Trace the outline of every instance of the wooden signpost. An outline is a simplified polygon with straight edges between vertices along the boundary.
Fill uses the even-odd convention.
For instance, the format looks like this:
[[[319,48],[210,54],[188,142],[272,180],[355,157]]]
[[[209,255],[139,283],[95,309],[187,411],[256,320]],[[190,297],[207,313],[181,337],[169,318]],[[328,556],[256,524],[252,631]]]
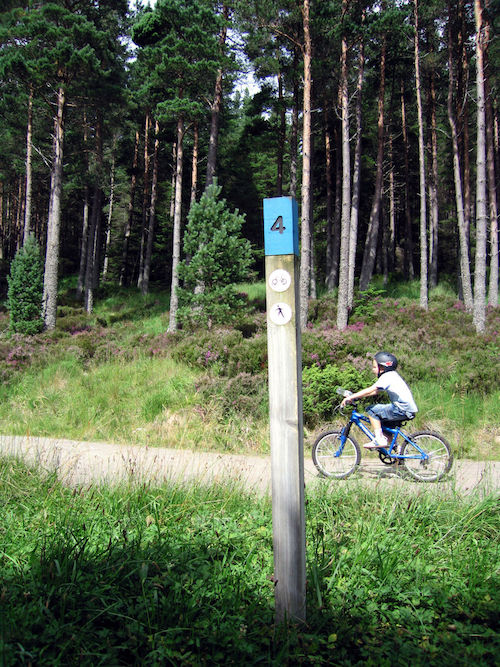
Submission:
[[[301,343],[299,319],[298,222],[296,199],[288,197],[264,199],[264,224],[269,378],[273,537],[276,623],[305,621],[306,606],[304,476],[302,397]]]

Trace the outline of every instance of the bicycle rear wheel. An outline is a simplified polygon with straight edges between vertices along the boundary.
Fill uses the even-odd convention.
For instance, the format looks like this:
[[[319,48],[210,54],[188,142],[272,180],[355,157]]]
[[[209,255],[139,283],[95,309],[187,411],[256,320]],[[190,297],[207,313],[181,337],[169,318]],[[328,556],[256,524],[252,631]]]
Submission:
[[[421,431],[413,434],[409,436],[411,441],[405,441],[401,453],[403,457],[402,462],[405,468],[412,477],[420,481],[429,482],[434,482],[439,480],[450,470],[453,461],[453,457],[450,446],[442,436],[436,433],[428,431]],[[429,458],[424,458],[418,448],[426,453]]]
[[[341,434],[340,430],[323,432],[317,439],[313,445],[312,450],[312,457],[314,464],[322,476],[339,479],[344,479],[353,473],[359,465],[361,457],[360,449],[358,444],[352,436],[348,436],[343,446],[340,439]]]

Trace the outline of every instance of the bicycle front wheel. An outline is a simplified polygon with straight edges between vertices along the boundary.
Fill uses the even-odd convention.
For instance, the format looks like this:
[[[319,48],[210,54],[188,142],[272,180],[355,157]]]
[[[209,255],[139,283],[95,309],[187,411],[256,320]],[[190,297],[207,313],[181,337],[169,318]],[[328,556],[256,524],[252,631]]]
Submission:
[[[410,436],[410,441],[405,441],[401,453],[403,457],[402,462],[406,470],[411,476],[419,481],[430,482],[434,482],[440,480],[451,468],[453,460],[453,456],[449,445],[445,439],[439,434],[428,431],[416,432]],[[421,453],[425,451],[426,457]]]
[[[361,457],[360,449],[358,444],[352,436],[348,436],[343,446],[341,442],[341,430],[337,431],[329,431],[321,434],[315,442],[312,448],[312,457],[314,464],[322,476],[339,479],[344,479],[353,473],[359,465]]]

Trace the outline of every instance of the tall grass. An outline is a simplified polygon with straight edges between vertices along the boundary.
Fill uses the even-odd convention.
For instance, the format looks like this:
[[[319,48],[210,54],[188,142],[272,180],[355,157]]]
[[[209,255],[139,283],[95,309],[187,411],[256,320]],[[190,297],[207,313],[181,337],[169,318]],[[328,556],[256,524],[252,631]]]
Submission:
[[[0,576],[1,580],[0,663],[4,667],[41,664],[80,665],[320,664],[425,665],[493,665],[498,654],[499,573],[498,542],[500,526],[497,496],[464,498],[424,491],[417,496],[387,489],[371,490],[355,485],[324,485],[307,494],[307,625],[285,631],[273,625],[274,592],[270,499],[249,496],[236,487],[137,486],[67,489],[53,477],[38,474],[12,459],[0,461],[0,503],[3,509],[0,533]]]
[[[0,318],[0,396],[0,432],[71,438],[256,453],[268,451],[265,303],[265,283],[236,286],[248,295],[249,308],[234,328],[166,333],[168,322],[168,293],[155,292],[144,299],[136,290],[105,287],[90,317],[68,293],[61,295],[56,331],[33,337],[8,337],[5,313]],[[445,284],[431,291],[428,313],[418,307],[418,283],[374,283],[370,291],[358,296],[346,331],[336,331],[336,298],[329,294],[311,302],[310,321],[302,337],[304,365],[353,367],[371,381],[369,355],[381,349],[391,349],[399,358],[401,372],[414,391],[420,410],[411,428],[440,430],[449,440],[456,456],[492,459],[500,458],[500,373],[498,335],[500,328],[500,310],[490,310],[485,335],[476,335],[470,317]],[[321,426],[319,416],[309,413],[306,423],[307,440]]]

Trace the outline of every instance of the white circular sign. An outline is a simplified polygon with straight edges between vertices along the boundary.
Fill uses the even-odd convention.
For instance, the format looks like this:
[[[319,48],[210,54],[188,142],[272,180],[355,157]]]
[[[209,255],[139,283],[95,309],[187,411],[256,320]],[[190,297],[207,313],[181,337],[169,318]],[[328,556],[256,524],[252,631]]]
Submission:
[[[287,290],[290,286],[291,282],[291,277],[287,270],[281,269],[275,269],[271,274],[268,279],[269,285],[274,291],[279,292],[283,292]]]
[[[273,323],[279,325],[287,324],[291,320],[292,314],[292,309],[288,304],[284,303],[278,302],[271,307],[270,314],[270,318]]]

